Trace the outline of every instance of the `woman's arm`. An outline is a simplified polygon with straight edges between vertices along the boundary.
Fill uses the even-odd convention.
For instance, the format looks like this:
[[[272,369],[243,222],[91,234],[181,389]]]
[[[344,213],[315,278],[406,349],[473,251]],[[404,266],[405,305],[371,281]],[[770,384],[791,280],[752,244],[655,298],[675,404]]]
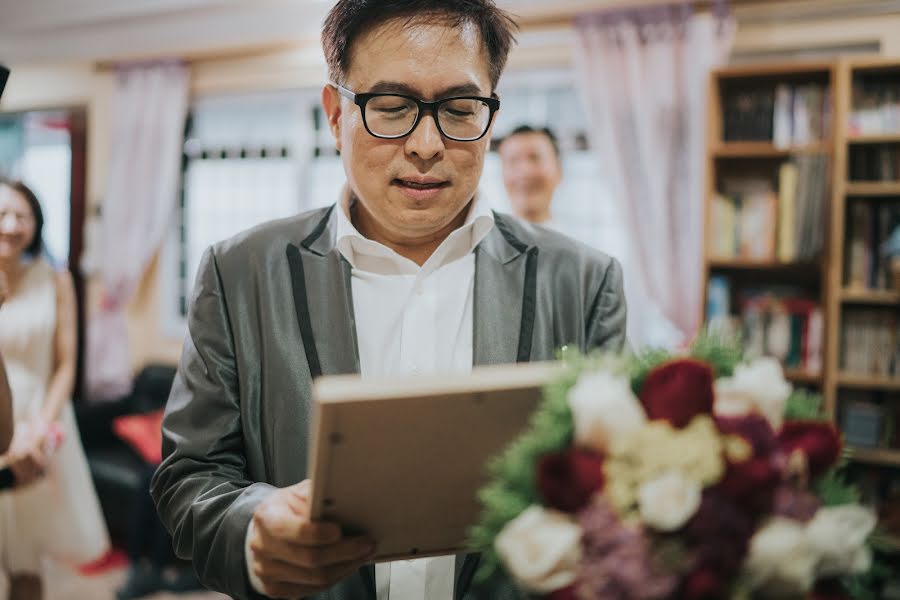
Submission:
[[[77,339],[77,314],[74,287],[71,276],[66,270],[57,274],[56,288],[57,318],[55,337],[55,346],[54,369],[49,384],[41,416],[44,421],[49,423],[58,419],[63,406],[71,399],[75,382]]]

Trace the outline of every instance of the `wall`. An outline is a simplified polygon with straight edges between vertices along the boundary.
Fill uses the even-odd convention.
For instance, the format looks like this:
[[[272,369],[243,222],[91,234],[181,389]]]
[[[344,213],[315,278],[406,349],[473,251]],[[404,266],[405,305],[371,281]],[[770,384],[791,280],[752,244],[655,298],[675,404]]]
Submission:
[[[93,206],[99,203],[105,189],[110,116],[109,103],[113,83],[111,73],[86,64],[15,66],[1,109],[12,110],[86,104],[89,114],[88,199]],[[808,21],[790,19],[760,20],[758,11],[740,23],[734,52],[739,55],[778,51],[792,51],[813,47],[873,45],[881,48],[881,54],[900,56],[900,14]],[[216,59],[203,59],[193,65],[193,90],[199,94],[293,87],[319,87],[326,78],[321,52],[314,40],[292,46]],[[175,362],[180,352],[181,340],[168,338],[162,334],[159,297],[160,287],[157,260],[150,267],[129,309],[129,332],[132,342],[132,364],[136,369],[150,361]],[[510,58],[509,71],[519,71],[540,67],[570,67],[572,63],[572,33],[564,21],[530,27],[519,34],[520,45]],[[98,285],[93,281],[88,295],[92,307],[98,294]]]

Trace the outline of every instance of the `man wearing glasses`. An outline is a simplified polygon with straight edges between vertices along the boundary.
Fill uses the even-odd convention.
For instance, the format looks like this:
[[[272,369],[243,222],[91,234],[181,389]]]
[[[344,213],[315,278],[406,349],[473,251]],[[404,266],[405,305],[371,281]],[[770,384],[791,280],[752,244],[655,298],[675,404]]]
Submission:
[[[370,566],[374,540],[342,536],[339,525],[309,522],[307,464],[311,380],[320,374],[361,373],[363,377],[436,372],[466,373],[475,365],[551,359],[559,346],[619,349],[624,342],[625,314],[620,266],[612,259],[550,232],[528,230],[509,217],[490,212],[476,194],[494,117],[501,104],[494,92],[513,39],[514,22],[490,0],[339,0],[326,18],[322,38],[332,83],[324,87],[322,101],[348,177],[345,191],[335,206],[263,226],[211,247],[201,263],[189,316],[189,333],[164,423],[163,461],[151,489],[180,556],[192,559],[203,583],[238,598],[273,597],[342,600],[446,600],[468,597],[499,598],[501,592],[470,586],[479,557],[443,557]]]

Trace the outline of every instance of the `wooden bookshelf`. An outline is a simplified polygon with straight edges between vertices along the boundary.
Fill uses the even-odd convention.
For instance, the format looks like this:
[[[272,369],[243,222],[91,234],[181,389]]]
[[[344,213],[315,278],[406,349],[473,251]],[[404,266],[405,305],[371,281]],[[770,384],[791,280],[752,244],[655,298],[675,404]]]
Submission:
[[[887,196],[900,196],[900,182],[856,182],[850,181],[845,184],[846,196],[876,197]]]
[[[841,300],[846,304],[893,305],[900,305],[900,292],[889,290],[882,290],[850,289],[844,288],[841,293]]]
[[[852,145],[869,144],[900,144],[900,132],[896,133],[875,135],[849,135],[846,142]]]
[[[823,392],[825,410],[837,420],[843,394],[870,392],[883,395],[900,393],[900,377],[880,377],[842,372],[841,335],[846,311],[897,311],[900,320],[900,291],[849,287],[845,275],[848,208],[864,202],[879,206],[900,201],[900,181],[852,181],[848,169],[851,152],[900,144],[900,132],[887,131],[882,134],[850,134],[854,76],[866,78],[900,78],[900,60],[878,57],[846,59],[824,62],[732,66],[715,71],[710,80],[706,147],[705,214],[707,233],[704,238],[703,309],[706,315],[710,276],[728,277],[732,315],[736,310],[734,296],[737,290],[788,284],[808,291],[821,305],[824,323],[821,372],[813,373],[803,369],[786,369],[785,375],[793,384],[815,386]],[[714,243],[709,234],[714,201],[727,177],[738,175],[771,177],[777,194],[780,163],[809,154],[825,156],[830,164],[827,210],[823,224],[826,228],[824,255],[816,261],[789,262],[716,257],[714,250],[724,246]],[[831,98],[831,120],[824,141],[779,147],[772,141],[739,141],[725,138],[724,112],[729,95],[782,84],[802,85],[816,83],[822,85]],[[852,460],[876,466],[900,467],[900,450],[864,449],[854,449]],[[717,298],[725,294],[717,289]],[[736,130],[732,121],[730,132]]]
[[[886,449],[877,449],[850,447],[848,450],[850,460],[857,462],[879,465],[888,466],[900,467],[900,450]]]
[[[771,142],[749,141],[751,142],[723,142],[713,149],[713,153],[716,158],[785,158],[799,154],[825,154],[829,152],[830,144],[823,142],[784,148],[777,147]]]
[[[819,386],[823,383],[823,374],[820,372],[814,372],[802,369],[789,369],[784,370],[785,379],[790,382],[795,384]]]
[[[868,392],[875,394],[892,394],[900,392],[900,376],[883,377],[846,372],[842,370],[841,355],[841,338],[845,330],[843,325],[849,311],[893,311],[900,307],[900,293],[895,290],[878,290],[845,287],[849,274],[844,272],[848,261],[848,208],[863,203],[877,206],[900,200],[900,181],[851,181],[848,166],[852,152],[863,151],[867,146],[879,148],[893,144],[900,144],[900,132],[888,131],[882,134],[849,134],[854,90],[854,78],[858,76],[869,77],[900,76],[900,61],[879,57],[859,59],[844,59],[837,62],[835,110],[838,125],[833,136],[835,165],[834,202],[832,213],[830,252],[830,269],[827,286],[832,290],[828,324],[829,350],[825,359],[826,382],[825,387],[830,415],[840,415],[840,402],[845,394]],[[900,450],[852,448],[851,460],[879,467],[900,467]]]
[[[780,165],[796,157],[815,155],[823,157],[833,166],[837,119],[834,111],[823,129],[821,140],[812,139],[811,143],[776,145],[774,139],[766,141],[752,140],[740,141],[732,124],[730,139],[725,138],[725,116],[730,95],[745,90],[775,90],[777,85],[805,86],[814,83],[833,100],[837,96],[835,86],[837,63],[825,62],[791,63],[729,66],[715,71],[711,77],[708,92],[707,152],[705,190],[705,210],[706,228],[703,273],[703,317],[706,313],[709,279],[713,276],[728,277],[731,297],[731,314],[738,312],[736,297],[741,291],[778,286],[799,287],[817,303],[823,314],[822,348],[823,362],[829,329],[827,322],[828,288],[826,284],[830,259],[828,233],[822,255],[805,260],[783,261],[778,259],[756,260],[742,257],[728,258],[716,256],[710,234],[713,202],[727,178],[736,174],[740,177],[745,172],[761,178],[772,178],[777,183]],[[811,386],[826,392],[827,376],[824,370],[813,372],[803,368],[792,368],[785,371],[786,378],[796,385]],[[826,171],[828,181],[833,183],[833,167]],[[822,206],[826,212],[831,203],[830,194]],[[824,214],[823,224],[828,222],[828,215]]]
[[[892,378],[853,374],[854,373],[840,373],[837,378],[837,385],[842,388],[867,390],[872,391],[900,391],[900,377]]]

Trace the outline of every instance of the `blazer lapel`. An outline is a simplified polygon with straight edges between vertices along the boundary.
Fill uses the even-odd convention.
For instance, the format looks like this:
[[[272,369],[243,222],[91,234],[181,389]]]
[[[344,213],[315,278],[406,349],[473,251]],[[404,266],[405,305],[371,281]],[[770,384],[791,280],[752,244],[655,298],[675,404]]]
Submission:
[[[476,249],[476,265],[474,291],[474,301],[473,364],[478,365],[502,364],[530,361],[536,306],[537,247],[529,247],[512,233],[501,216],[495,214],[495,227]]]
[[[352,300],[351,277],[350,265],[342,256],[335,246],[335,207],[332,206],[312,233],[298,245],[289,244],[286,250],[292,279],[293,297],[303,343],[312,378],[322,375],[359,373],[359,360]]]

